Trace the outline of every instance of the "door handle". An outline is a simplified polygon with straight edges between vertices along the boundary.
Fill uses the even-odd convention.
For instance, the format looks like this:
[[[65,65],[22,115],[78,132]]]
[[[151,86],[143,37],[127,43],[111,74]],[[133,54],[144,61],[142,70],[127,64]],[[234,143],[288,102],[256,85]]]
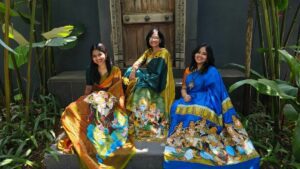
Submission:
[[[150,20],[150,16],[146,15],[144,18],[145,21],[149,21]]]
[[[165,20],[168,21],[169,20],[169,16],[167,15],[165,15]]]
[[[126,22],[130,21],[130,17],[129,16],[125,16],[124,18]]]

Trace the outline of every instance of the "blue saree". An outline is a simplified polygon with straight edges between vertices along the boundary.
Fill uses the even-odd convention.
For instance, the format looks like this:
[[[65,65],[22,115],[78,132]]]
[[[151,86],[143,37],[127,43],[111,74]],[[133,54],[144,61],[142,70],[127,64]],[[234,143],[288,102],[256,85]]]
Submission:
[[[178,99],[172,104],[170,112],[170,126],[166,145],[164,153],[164,169],[176,168],[185,169],[217,169],[215,168],[228,169],[242,168],[245,169],[258,169],[260,160],[259,156],[254,147],[241,123],[236,116],[238,116],[231,102],[221,76],[215,67],[210,66],[206,72],[201,75],[198,71],[190,72],[188,67],[185,71],[183,79],[183,86],[191,97],[191,101],[185,102],[183,98]]]

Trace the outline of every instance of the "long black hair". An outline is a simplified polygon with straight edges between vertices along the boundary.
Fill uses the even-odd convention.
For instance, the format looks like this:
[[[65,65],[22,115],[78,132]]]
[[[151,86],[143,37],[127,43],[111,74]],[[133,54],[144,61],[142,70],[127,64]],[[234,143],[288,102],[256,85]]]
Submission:
[[[160,32],[158,28],[155,28],[151,29],[148,33],[146,37],[146,43],[148,48],[151,48],[151,46],[149,42],[150,39],[154,32],[157,31],[158,33],[159,38],[160,40],[159,47],[164,48],[165,46],[165,40],[164,35]]]
[[[189,69],[191,71],[193,71],[197,69],[197,64],[195,60],[195,54],[199,52],[200,48],[205,47],[207,54],[207,59],[205,63],[204,63],[199,71],[201,72],[199,73],[204,73],[208,70],[209,66],[215,66],[214,63],[215,59],[214,58],[213,51],[212,47],[208,44],[206,43],[204,43],[200,45],[193,50],[192,55],[191,63]]]
[[[98,44],[93,44],[90,49],[90,55],[91,59],[90,66],[90,74],[92,78],[93,82],[97,82],[98,83],[101,78],[101,76],[99,72],[98,71],[98,65],[93,62],[93,58],[92,57],[94,49],[104,53],[106,57],[105,58],[105,62],[108,74],[112,73],[111,72],[112,67],[112,63],[107,51],[107,48],[101,43],[96,43]]]

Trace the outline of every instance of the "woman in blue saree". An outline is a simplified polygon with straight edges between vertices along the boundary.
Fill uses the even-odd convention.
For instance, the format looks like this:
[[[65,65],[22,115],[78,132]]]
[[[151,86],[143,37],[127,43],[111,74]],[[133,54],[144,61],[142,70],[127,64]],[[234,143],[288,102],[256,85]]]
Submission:
[[[191,66],[185,69],[181,93],[182,97],[174,102],[170,111],[170,127],[164,154],[165,161],[164,166],[165,169],[177,168],[184,169],[194,169],[198,168],[213,169],[217,168],[226,169],[242,168],[245,169],[254,169],[259,168],[259,157],[246,132],[241,123],[228,95],[220,74],[214,66],[214,60],[212,48],[206,44],[202,44],[193,51]]]

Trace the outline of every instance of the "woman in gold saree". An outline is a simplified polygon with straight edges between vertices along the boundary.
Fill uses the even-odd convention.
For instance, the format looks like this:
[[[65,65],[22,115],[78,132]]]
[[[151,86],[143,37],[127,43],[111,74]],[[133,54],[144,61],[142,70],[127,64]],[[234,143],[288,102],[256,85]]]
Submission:
[[[67,147],[67,139],[71,143],[79,157],[83,166],[90,169],[103,168],[110,168],[115,169],[124,168],[132,155],[134,151],[133,145],[127,140],[128,136],[128,117],[125,112],[124,105],[124,94],[122,86],[121,72],[119,68],[112,65],[106,49],[103,44],[100,43],[91,47],[91,63],[86,72],[86,82],[85,95],[81,97],[76,101],[70,104],[63,113],[61,119],[62,126],[67,134],[68,138],[61,142],[61,149]]]
[[[127,84],[128,86],[126,92],[126,108],[132,112],[131,118],[133,122],[130,127],[131,131],[134,131],[136,139],[157,141],[165,138],[168,118],[168,113],[175,96],[175,85],[173,77],[171,56],[167,49],[164,46],[164,35],[157,29],[151,29],[146,37],[146,41],[148,48],[136,62],[125,72],[124,76],[128,78],[129,80]],[[146,69],[141,69],[139,68],[145,64]]]

